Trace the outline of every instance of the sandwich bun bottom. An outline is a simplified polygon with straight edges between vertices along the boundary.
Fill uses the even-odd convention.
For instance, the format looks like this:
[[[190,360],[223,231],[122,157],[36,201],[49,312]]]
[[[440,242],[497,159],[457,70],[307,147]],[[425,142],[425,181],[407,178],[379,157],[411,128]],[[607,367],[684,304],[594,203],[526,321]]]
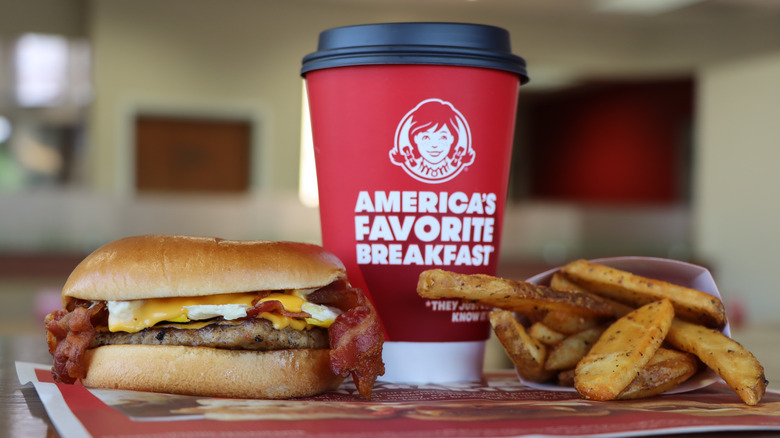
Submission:
[[[229,350],[206,347],[136,345],[106,345],[86,351],[87,375],[81,382],[88,387],[118,389],[214,397],[272,399],[281,399],[312,396],[335,389],[344,379],[333,374],[330,368],[329,349],[300,349],[265,351]]]

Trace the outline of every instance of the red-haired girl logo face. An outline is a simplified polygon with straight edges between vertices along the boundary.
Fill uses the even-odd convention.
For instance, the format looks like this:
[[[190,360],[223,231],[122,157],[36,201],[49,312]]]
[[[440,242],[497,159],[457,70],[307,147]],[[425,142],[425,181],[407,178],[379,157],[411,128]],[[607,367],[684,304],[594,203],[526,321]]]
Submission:
[[[428,99],[421,102],[404,116],[396,130],[394,145],[390,152],[390,158],[392,163],[402,167],[409,175],[420,181],[430,183],[439,183],[451,180],[474,161],[474,152],[471,148],[471,138],[469,126],[462,114],[451,103],[436,99]]]

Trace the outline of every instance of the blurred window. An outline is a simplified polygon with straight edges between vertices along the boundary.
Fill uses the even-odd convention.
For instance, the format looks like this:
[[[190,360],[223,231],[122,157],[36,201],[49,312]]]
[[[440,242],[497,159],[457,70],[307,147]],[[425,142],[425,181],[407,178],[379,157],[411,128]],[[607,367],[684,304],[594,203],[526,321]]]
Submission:
[[[26,34],[18,39],[14,60],[16,77],[15,93],[18,104],[23,107],[54,106],[63,104],[67,93],[68,81],[68,41],[63,37],[54,35]]]
[[[91,67],[91,49],[89,41],[48,34],[29,33],[12,40],[0,40],[0,130],[0,191],[21,190],[37,187],[54,187],[77,184],[83,179],[78,173],[79,166],[78,157],[82,156],[86,110],[92,96]]]
[[[9,139],[12,131],[12,127],[10,121],[6,118],[0,115],[0,144],[2,144]]]

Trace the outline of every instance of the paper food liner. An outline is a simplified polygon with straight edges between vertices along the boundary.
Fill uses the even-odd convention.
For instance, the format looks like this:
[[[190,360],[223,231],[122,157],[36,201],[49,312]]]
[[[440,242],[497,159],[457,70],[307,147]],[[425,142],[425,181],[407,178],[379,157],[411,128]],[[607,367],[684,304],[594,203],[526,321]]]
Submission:
[[[719,298],[721,297],[711,273],[706,268],[688,263],[674,260],[648,257],[616,257],[612,258],[593,259],[589,261],[633,273],[633,274],[655,279],[699,290]],[[665,394],[673,394],[687,392],[708,386],[721,380],[710,368],[703,368],[696,374],[672,390],[665,392]],[[568,392],[576,392],[575,388],[557,385],[553,383],[540,383],[524,381],[518,374],[519,380],[528,387],[549,391]],[[538,285],[549,286],[553,274],[561,268],[558,267],[536,275],[525,281]],[[731,337],[728,321],[721,332],[727,336]]]

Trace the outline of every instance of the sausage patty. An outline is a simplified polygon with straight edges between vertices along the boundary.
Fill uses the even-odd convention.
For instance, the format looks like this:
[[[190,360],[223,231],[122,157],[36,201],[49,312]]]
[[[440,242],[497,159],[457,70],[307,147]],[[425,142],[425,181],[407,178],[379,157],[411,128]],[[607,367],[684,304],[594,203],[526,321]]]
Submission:
[[[304,349],[329,348],[328,334],[326,329],[318,327],[299,331],[288,326],[281,330],[275,329],[269,320],[258,318],[251,318],[237,324],[232,322],[219,322],[197,329],[181,329],[170,326],[152,327],[134,333],[98,331],[89,348],[105,345],[122,344],[164,345],[200,346],[227,349],[257,350]]]

